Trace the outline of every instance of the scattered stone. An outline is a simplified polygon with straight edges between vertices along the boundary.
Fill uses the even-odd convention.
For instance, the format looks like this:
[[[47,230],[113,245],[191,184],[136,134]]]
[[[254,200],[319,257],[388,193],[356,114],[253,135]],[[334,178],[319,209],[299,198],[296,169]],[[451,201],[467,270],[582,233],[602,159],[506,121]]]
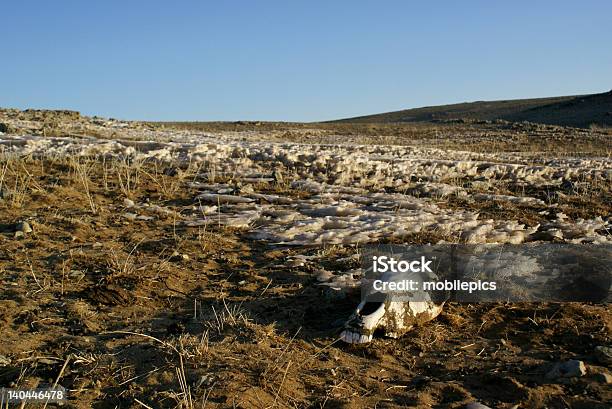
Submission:
[[[600,363],[608,365],[612,365],[612,347],[602,346],[597,346],[595,349],[595,356]]]
[[[59,361],[54,359],[46,358],[39,358],[37,362],[41,364],[48,365],[56,365]]]
[[[470,403],[465,406],[465,409],[491,409],[491,408],[487,406],[477,402],[472,402],[474,403]]]
[[[606,384],[612,384],[612,375],[605,373],[597,373],[594,377],[594,379],[598,382]]]
[[[549,379],[580,377],[586,375],[586,367],[583,361],[575,360],[570,360],[565,362],[559,362],[554,365],[551,370],[546,373],[545,377]]]
[[[129,208],[135,206],[135,202],[127,198],[126,197],[123,201],[124,206]]]
[[[17,224],[16,229],[16,231],[20,232],[18,231],[25,233],[23,234],[31,233],[33,230],[31,226],[28,222],[24,221]]]
[[[68,275],[69,277],[73,279],[80,280],[84,278],[85,277],[85,273],[83,271],[75,270],[71,270]]]
[[[3,355],[0,355],[0,367],[3,367],[8,366],[11,364],[11,360],[7,357]]]
[[[254,193],[254,188],[252,184],[247,184],[245,185],[240,187],[239,191],[242,194]]]
[[[544,231],[538,232],[533,235],[534,239],[539,240],[547,241],[562,240],[563,238],[563,232],[561,229],[557,228],[551,228]]]
[[[203,386],[207,387],[213,384],[215,379],[215,376],[211,373],[203,375],[202,375],[200,379],[198,381],[195,386],[196,388],[197,389]]]
[[[334,274],[326,270],[321,270],[318,274],[316,279],[317,279],[318,282],[327,282],[334,278]]]
[[[196,211],[198,208],[200,212],[204,215],[209,215],[214,214],[218,212],[218,207],[216,206],[210,206],[202,205],[197,208],[196,207]]]
[[[185,254],[182,254],[175,250],[171,255],[169,260],[174,262],[181,261],[181,260],[186,261],[190,259],[189,255]]]
[[[304,260],[300,258],[297,258],[289,260],[285,263],[286,268],[287,267],[301,267],[305,265],[306,264],[305,260]]]

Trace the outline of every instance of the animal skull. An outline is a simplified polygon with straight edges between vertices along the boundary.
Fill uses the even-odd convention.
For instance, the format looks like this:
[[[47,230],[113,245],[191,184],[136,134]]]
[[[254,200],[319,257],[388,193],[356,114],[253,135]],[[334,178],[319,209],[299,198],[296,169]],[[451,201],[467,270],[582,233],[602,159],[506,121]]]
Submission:
[[[366,299],[360,303],[345,325],[345,328],[341,334],[341,339],[348,343],[366,343],[371,341],[376,330],[381,330],[386,337],[398,338],[410,330],[416,325],[432,320],[440,314],[444,303],[438,304],[432,301],[395,301],[388,299],[383,302],[371,302]]]
[[[341,339],[348,343],[366,343],[371,341],[376,330],[387,336],[394,338],[399,338],[415,326],[432,320],[438,316],[442,310],[446,298],[441,298],[422,289],[403,293],[399,292],[387,292],[383,293],[374,290],[373,286],[366,286],[366,292],[357,308],[347,321],[341,335]],[[403,279],[410,278],[421,282],[437,277],[431,272],[415,272],[409,275],[390,271],[382,275],[381,279],[385,282],[398,282]],[[373,282],[373,280],[364,279],[361,283]]]

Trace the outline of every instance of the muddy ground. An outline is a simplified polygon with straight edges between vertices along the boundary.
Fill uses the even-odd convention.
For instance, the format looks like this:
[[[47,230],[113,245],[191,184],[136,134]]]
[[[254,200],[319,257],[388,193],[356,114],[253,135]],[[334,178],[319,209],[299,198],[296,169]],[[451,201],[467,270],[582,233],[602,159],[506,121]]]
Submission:
[[[194,211],[196,192],[184,186],[191,177],[181,168],[146,165],[131,186],[113,164],[64,158],[40,159],[26,158],[4,159],[4,185],[14,189],[0,200],[0,356],[0,386],[33,387],[56,382],[69,390],[68,407],[186,407],[227,408],[315,407],[338,408],[460,408],[473,401],[495,408],[611,408],[612,390],[604,375],[611,370],[595,353],[597,346],[611,345],[612,311],[608,304],[448,304],[441,316],[398,340],[379,338],[367,345],[346,345],[337,339],[343,323],[358,302],[358,296],[333,297],[316,283],[313,264],[293,268],[287,258],[298,253],[319,255],[316,262],[332,269],[337,258],[356,252],[351,246],[304,249],[276,247],[249,240],[243,231],[213,224],[203,227],[186,227],[180,223],[180,213]],[[583,360],[588,373],[581,377],[549,379],[544,376],[552,364],[570,359]],[[172,209],[164,214],[151,210],[145,220],[129,216],[128,199]],[[519,209],[494,208],[483,210],[520,213],[528,222],[529,214]],[[33,231],[15,234],[27,220]],[[258,191],[273,192],[280,186],[258,186]],[[592,216],[600,215],[602,203],[591,207]],[[429,241],[433,238],[421,237],[414,241]]]

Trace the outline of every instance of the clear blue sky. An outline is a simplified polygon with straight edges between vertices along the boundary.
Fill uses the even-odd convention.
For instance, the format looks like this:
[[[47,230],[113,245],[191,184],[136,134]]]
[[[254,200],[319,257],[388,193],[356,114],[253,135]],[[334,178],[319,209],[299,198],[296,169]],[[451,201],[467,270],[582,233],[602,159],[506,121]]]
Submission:
[[[593,1],[341,1],[104,1],[16,1],[3,3],[0,16],[0,107],[70,108],[87,114],[129,119],[170,120],[230,120],[249,119],[301,121],[323,120],[428,105],[477,100],[519,98],[601,92],[612,89],[612,1]]]

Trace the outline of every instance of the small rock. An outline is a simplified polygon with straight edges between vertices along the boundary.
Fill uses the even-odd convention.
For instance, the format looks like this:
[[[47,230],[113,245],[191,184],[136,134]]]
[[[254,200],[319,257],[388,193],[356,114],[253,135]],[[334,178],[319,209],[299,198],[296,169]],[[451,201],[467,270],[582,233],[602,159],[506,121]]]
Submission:
[[[326,270],[320,270],[316,278],[318,282],[327,282],[331,280],[334,276],[334,274]]]
[[[185,261],[190,259],[189,255],[185,254],[182,254],[175,250],[171,255],[169,259],[169,260],[174,262],[178,262],[182,260]]]
[[[213,206],[201,205],[203,206],[199,206],[199,208],[200,212],[204,215],[209,215],[217,213],[218,208],[217,206]]]
[[[0,367],[3,367],[8,366],[11,364],[11,360],[7,357],[3,355],[0,355]]]
[[[42,359],[38,359],[38,363],[48,365],[54,365],[58,363],[58,361],[54,359],[44,358],[40,358]]]
[[[135,202],[127,198],[126,197],[123,201],[124,206],[129,208],[135,206]]]
[[[570,361],[556,363],[551,370],[547,372],[545,376],[547,379],[566,378],[585,376],[586,372],[586,367],[584,362],[576,360],[568,360]]]
[[[297,259],[292,259],[287,261],[285,264],[286,267],[301,267],[305,265],[305,261],[303,259],[295,258]]]
[[[243,194],[254,193],[254,188],[252,184],[247,184],[239,188],[240,193]]]
[[[85,273],[81,271],[77,270],[71,270],[68,275],[69,275],[70,278],[72,278],[80,280],[85,277]]]
[[[597,346],[595,349],[595,356],[600,363],[608,365],[612,365],[612,349],[611,347],[603,346]]]
[[[470,403],[465,406],[465,409],[491,409],[491,408],[487,406],[477,402],[472,402],[474,403]]]
[[[612,384],[612,375],[605,373],[597,373],[594,377],[594,379],[598,382],[606,384]]]
[[[24,233],[24,234],[31,233],[33,230],[29,223],[25,221],[17,224],[16,229],[16,231],[20,231]]]
[[[209,373],[210,374],[202,375],[201,377],[196,383],[195,385],[196,389],[201,387],[202,386],[209,386],[214,383],[215,377],[214,375]]]
[[[542,238],[549,241],[553,241],[555,239],[563,239],[563,231],[560,229],[556,228],[552,228],[540,233],[540,235],[544,237]]]

